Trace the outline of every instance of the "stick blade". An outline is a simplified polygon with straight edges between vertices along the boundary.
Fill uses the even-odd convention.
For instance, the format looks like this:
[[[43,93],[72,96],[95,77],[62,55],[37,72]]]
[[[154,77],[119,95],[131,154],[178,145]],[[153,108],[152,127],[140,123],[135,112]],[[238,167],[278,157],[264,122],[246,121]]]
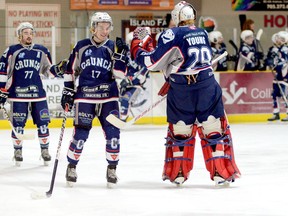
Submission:
[[[111,124],[120,129],[124,129],[126,126],[126,122],[123,121],[118,118],[114,115],[113,114],[109,114],[106,118],[107,121]]]
[[[49,198],[51,195],[50,196],[45,192],[40,193],[42,192],[33,192],[31,193],[31,197],[33,200],[37,200]]]

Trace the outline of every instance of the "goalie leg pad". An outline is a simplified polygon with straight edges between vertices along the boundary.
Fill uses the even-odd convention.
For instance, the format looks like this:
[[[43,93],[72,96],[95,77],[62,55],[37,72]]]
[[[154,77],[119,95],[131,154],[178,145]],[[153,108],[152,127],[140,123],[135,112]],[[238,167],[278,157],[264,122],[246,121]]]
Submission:
[[[193,167],[193,161],[194,157],[195,137],[197,130],[196,125],[190,126],[191,133],[192,135],[188,137],[184,136],[179,136],[179,133],[176,137],[173,133],[173,125],[170,124],[167,135],[166,142],[165,147],[166,145],[165,161],[163,173],[163,180],[169,179],[173,183],[180,184],[187,180],[189,176],[189,174]],[[182,177],[183,181],[178,183],[177,179],[178,177]]]
[[[209,119],[205,122],[202,123],[202,127],[198,127],[198,132],[201,139],[201,144],[204,158],[205,162],[206,168],[210,173],[211,180],[214,180],[219,177],[223,179],[223,182],[228,181],[228,182],[233,181],[241,176],[240,172],[236,164],[234,155],[232,139],[231,133],[227,122],[226,117],[222,117],[218,119]],[[211,125],[219,125],[220,128],[213,128],[216,130],[209,130],[209,134],[205,129],[206,124]],[[221,128],[221,133],[219,132]],[[214,122],[218,122],[217,124]]]

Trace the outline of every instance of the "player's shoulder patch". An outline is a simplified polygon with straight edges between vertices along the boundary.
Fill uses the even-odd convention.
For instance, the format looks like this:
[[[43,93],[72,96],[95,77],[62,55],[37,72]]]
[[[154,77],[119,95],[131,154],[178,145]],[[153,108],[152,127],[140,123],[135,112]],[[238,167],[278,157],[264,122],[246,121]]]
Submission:
[[[161,36],[162,39],[164,44],[165,44],[173,40],[174,40],[175,36],[174,31],[173,33],[172,29],[169,29],[164,32],[163,33]]]

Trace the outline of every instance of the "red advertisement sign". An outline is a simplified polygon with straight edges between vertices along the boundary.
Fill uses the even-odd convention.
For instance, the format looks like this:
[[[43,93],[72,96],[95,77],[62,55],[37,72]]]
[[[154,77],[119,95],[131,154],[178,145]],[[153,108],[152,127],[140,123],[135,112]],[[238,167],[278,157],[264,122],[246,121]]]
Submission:
[[[273,77],[272,73],[268,72],[245,72],[241,73],[221,73],[219,78],[219,82],[222,88],[223,92],[223,99],[225,107],[227,114],[236,114],[259,113],[271,113],[273,110],[272,95],[271,97],[272,89],[272,85]],[[284,112],[284,104],[281,103],[281,108]]]

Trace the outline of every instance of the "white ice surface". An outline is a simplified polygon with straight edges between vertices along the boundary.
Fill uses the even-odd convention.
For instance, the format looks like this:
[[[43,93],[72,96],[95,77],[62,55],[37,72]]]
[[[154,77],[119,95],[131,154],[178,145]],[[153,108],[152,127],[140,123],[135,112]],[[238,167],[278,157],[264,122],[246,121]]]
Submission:
[[[105,176],[107,164],[105,158],[105,143],[102,131],[99,127],[95,127],[91,130],[89,138],[85,145],[77,170],[78,174],[78,181],[73,188],[66,188],[65,173],[67,164],[66,155],[68,145],[72,132],[72,128],[66,129],[62,145],[55,185],[53,195],[47,199],[35,200],[31,199],[32,192],[45,193],[49,189],[53,166],[60,133],[60,129],[50,129],[51,137],[50,152],[53,158],[49,167],[42,166],[43,162],[39,160],[40,154],[40,149],[37,139],[24,142],[23,153],[24,160],[21,167],[16,167],[12,161],[13,149],[9,130],[0,130],[0,216],[7,216],[119,216],[145,216],[149,215],[164,216],[238,216],[246,215],[271,216],[288,215],[287,187],[288,183],[288,125],[278,123],[274,124],[231,124],[236,161],[243,177],[238,179],[228,188],[215,188],[214,183],[210,180],[209,175],[205,168],[199,141],[196,144],[194,167],[189,178],[180,189],[168,181],[162,181],[161,176],[164,157],[164,139],[166,132],[166,126],[133,126],[130,130],[122,131],[121,138],[121,150],[120,161],[117,171],[119,182],[116,189],[107,189]],[[33,129],[25,131],[29,133],[37,133]]]

